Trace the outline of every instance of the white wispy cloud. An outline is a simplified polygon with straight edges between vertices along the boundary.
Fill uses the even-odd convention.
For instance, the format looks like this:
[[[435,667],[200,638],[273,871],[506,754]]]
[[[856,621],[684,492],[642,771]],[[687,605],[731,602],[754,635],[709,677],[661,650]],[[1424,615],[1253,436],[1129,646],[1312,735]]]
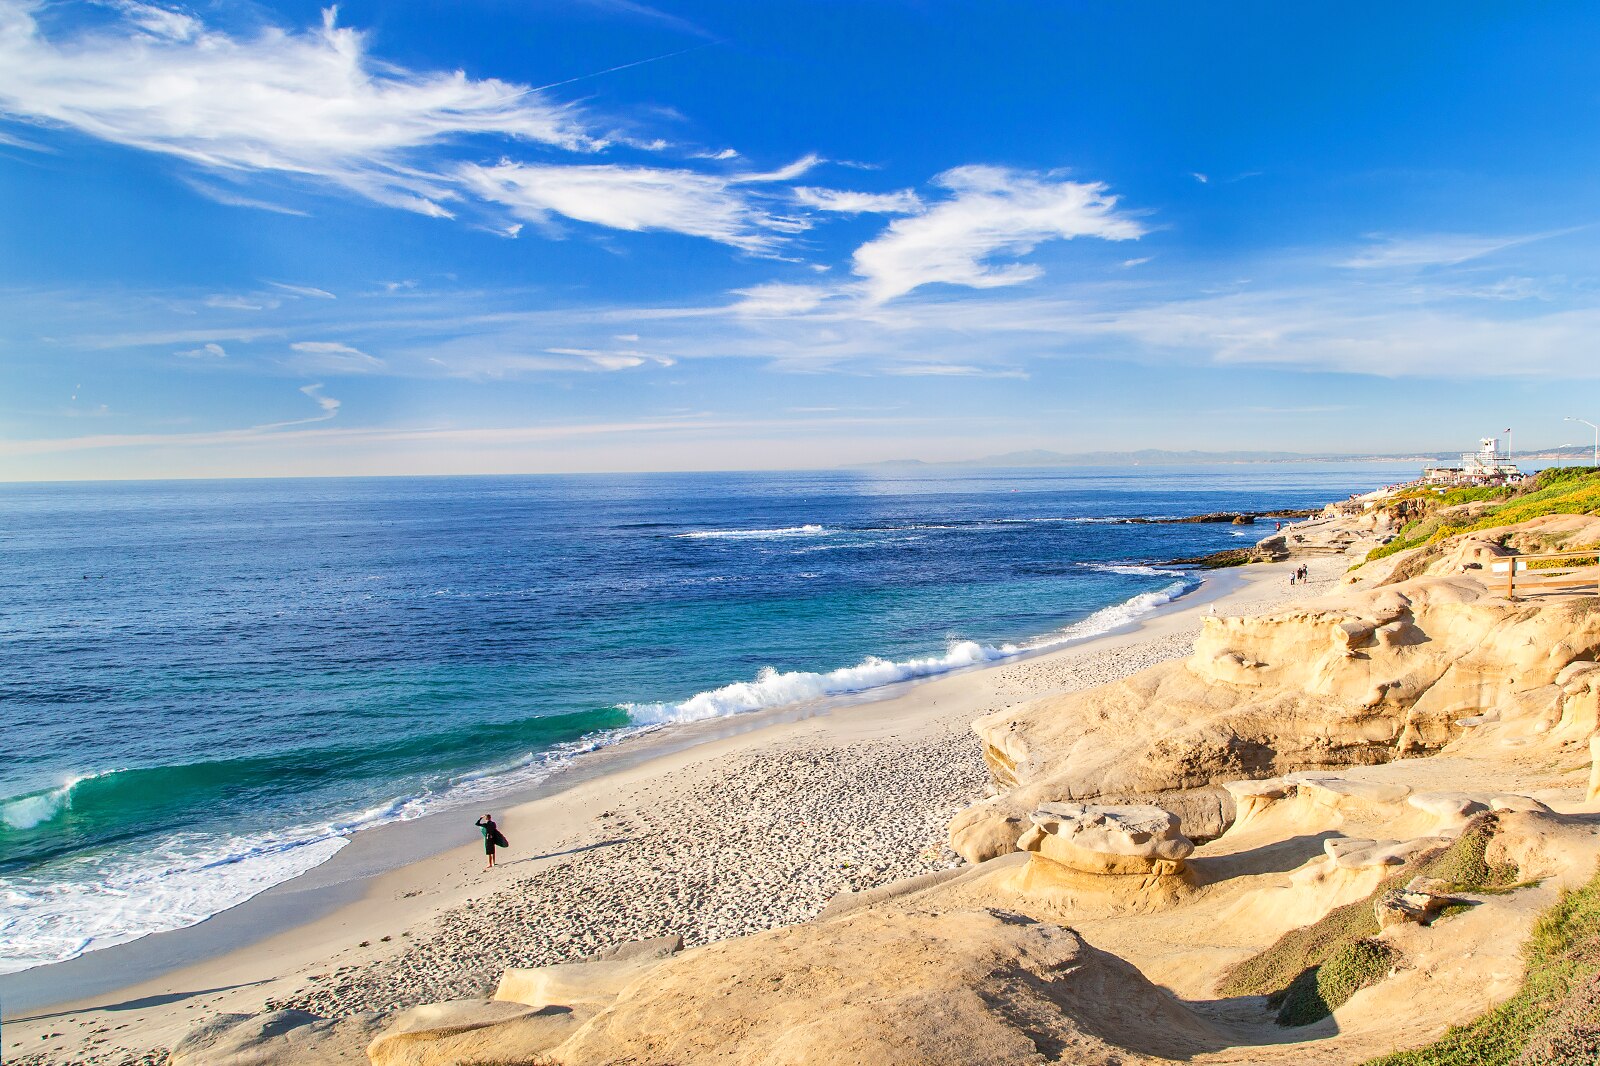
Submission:
[[[1013,258],[1027,254],[1043,241],[1089,236],[1109,240],[1137,239],[1147,231],[1138,221],[1116,210],[1116,200],[1101,183],[1076,181],[999,167],[975,165],[955,168],[939,175],[934,182],[953,195],[918,215],[893,221],[884,234],[860,247],[854,255],[854,272],[866,279],[868,295],[880,303],[933,282],[985,289],[1024,282],[1039,276],[1039,267],[1025,264],[995,264],[995,257]]]
[[[769,171],[753,172],[732,175],[729,180],[734,183],[741,184],[774,183],[787,182],[804,175],[824,161],[814,153],[810,153],[789,164]]]
[[[208,342],[196,348],[180,351],[177,355],[193,358],[225,358],[227,353],[223,346],[214,342]]]
[[[1455,265],[1486,256],[1504,249],[1542,239],[1556,234],[1539,234],[1500,236],[1489,236],[1462,234],[1435,234],[1405,237],[1373,235],[1368,246],[1340,262],[1340,266],[1356,269],[1400,268]]]
[[[386,364],[381,360],[353,346],[340,342],[318,341],[293,342],[290,347],[296,355],[292,365],[303,371],[317,371],[333,373],[365,373],[384,368]]]
[[[466,165],[457,172],[462,184],[481,198],[501,204],[519,217],[534,223],[549,223],[554,216],[625,231],[667,231],[705,238],[751,252],[770,251],[782,236],[805,228],[805,222],[768,212],[736,186],[750,176],[720,176],[678,169],[615,165],[550,165],[505,161],[493,166]]]
[[[186,41],[196,36],[202,28],[200,21],[186,13],[132,0],[111,0],[107,5],[123,13],[132,24],[154,36],[175,41]]]
[[[209,308],[253,312],[273,309],[281,306],[281,301],[275,298],[254,294],[214,294],[205,298],[204,305]]]
[[[883,368],[882,372],[891,376],[970,377],[1028,379],[1029,375],[1024,371],[1014,368],[985,367],[966,364],[942,363],[892,363]]]
[[[67,298],[34,290],[0,294],[0,321],[32,323],[27,330],[58,350],[95,353],[113,349],[147,349],[154,355],[226,345],[228,365],[278,375],[286,369],[312,376],[357,372],[494,381],[534,374],[626,369],[703,359],[754,360],[778,370],[859,374],[960,374],[926,367],[973,367],[988,373],[1036,373],[1045,361],[1083,357],[1154,365],[1249,366],[1350,374],[1472,380],[1502,377],[1593,379],[1600,371],[1587,356],[1600,325],[1600,300],[1582,283],[1518,275],[1491,283],[1475,266],[1418,275],[1331,269],[1332,252],[1299,250],[1291,256],[1247,264],[1260,280],[1197,296],[1193,278],[1057,278],[1024,291],[927,288],[882,303],[868,297],[864,280],[835,285],[777,282],[747,286],[723,300],[665,306],[611,303],[529,308],[524,292],[413,291],[411,298],[291,299],[269,315],[199,307],[181,330],[170,329],[172,299],[146,293]]]
[[[1340,289],[1336,287],[1288,286],[1277,289],[1163,303],[1097,315],[1058,316],[1063,334],[1118,336],[1134,342],[1147,357],[1188,357],[1223,365],[1251,365],[1393,377],[1416,377],[1455,380],[1507,377],[1596,376],[1582,356],[1600,325],[1600,307],[1580,307],[1507,317],[1484,312],[1485,300],[1462,307],[1449,302],[1419,302],[1414,293]]]
[[[279,425],[294,425],[331,419],[336,415],[342,405],[340,400],[323,395],[321,391],[324,386],[320,383],[301,386],[300,391],[317,403],[323,412],[320,416],[291,423],[284,423]]]
[[[870,193],[814,187],[797,187],[793,192],[795,200],[802,205],[821,211],[848,214],[874,213],[881,214],[914,214],[922,209],[922,202],[911,189],[887,193]]]
[[[865,427],[883,428],[887,421],[882,415],[790,419],[720,418],[698,415],[603,422],[465,428],[420,426],[359,428],[318,427],[290,429],[333,418],[341,401],[320,395],[320,383],[300,389],[323,407],[324,413],[313,418],[234,429],[172,433],[109,434],[63,438],[0,439],[0,457],[15,458],[35,455],[109,449],[166,448],[248,447],[262,445],[278,448],[291,444],[309,444],[326,454],[330,448],[414,444],[430,447],[453,445],[483,447],[642,434],[664,436],[817,430],[832,431]],[[944,429],[951,420],[907,417],[893,421],[909,425],[937,422]]]
[[[369,57],[363,33],[337,25],[332,7],[319,27],[299,32],[270,27],[246,38],[209,29],[188,15],[136,3],[119,5],[124,19],[114,26],[47,34],[39,19],[51,10],[36,0],[0,0],[0,115],[23,122],[64,126],[107,141],[180,157],[203,168],[239,172],[275,172],[332,182],[381,203],[438,215],[450,213],[439,203],[458,194],[417,164],[416,151],[469,135],[494,134],[577,151],[600,147],[575,110],[528,91],[527,86],[452,72],[416,72]]]
[[[710,38],[714,35],[690,21],[648,5],[631,0],[575,0],[575,2],[591,7],[611,11],[646,20],[682,32],[696,36]]]
[[[271,281],[268,284],[284,292],[300,297],[331,300],[336,299],[335,293],[313,286]]]
[[[185,185],[205,198],[224,205],[259,210],[296,217],[310,217],[310,213],[304,210],[290,207],[280,203],[242,194],[213,183],[185,176],[179,178]]]
[[[54,153],[54,150],[35,141],[24,138],[0,128],[0,145],[23,149],[32,152]]]
[[[676,360],[634,350],[607,350],[584,348],[551,347],[544,350],[549,354],[575,357],[583,363],[568,365],[568,369],[595,369],[609,371],[630,369],[649,364],[672,366]]]
[[[750,316],[788,316],[812,311],[829,298],[840,293],[838,289],[823,286],[782,283],[770,283],[737,290],[732,294],[740,298],[729,308],[735,313]]]
[[[856,252],[855,268],[879,301],[935,281],[986,288],[1028,279],[1034,268],[992,261],[1024,255],[1040,241],[1085,236],[1124,240],[1144,232],[1098,184],[984,166],[957,167],[934,179],[947,198],[927,209],[912,189],[878,194],[792,184],[828,161],[813,152],[773,169],[715,173],[696,168],[502,158],[490,164],[472,160],[492,138],[497,154],[519,141],[572,153],[599,153],[609,144],[588,116],[529,85],[450,72],[417,70],[370,55],[365,34],[340,24],[331,6],[318,27],[225,33],[187,12],[132,0],[107,0],[117,19],[87,24],[40,0],[0,0],[0,120],[59,128],[186,161],[193,172],[180,175],[195,191],[221,203],[293,214],[305,212],[275,200],[297,179],[339,188],[371,201],[439,217],[470,213],[473,223],[503,236],[517,236],[522,222],[545,224],[562,219],[618,230],[680,233],[773,257],[826,214],[909,214]],[[609,138],[652,152],[671,148],[664,140],[618,133]],[[738,157],[728,149],[698,155],[715,163]],[[271,183],[266,199],[248,186]]]

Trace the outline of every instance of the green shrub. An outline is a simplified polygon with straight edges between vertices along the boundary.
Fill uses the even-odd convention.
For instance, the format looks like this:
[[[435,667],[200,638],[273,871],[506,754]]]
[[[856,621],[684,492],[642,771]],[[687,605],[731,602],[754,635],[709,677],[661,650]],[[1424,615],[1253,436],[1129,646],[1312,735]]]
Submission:
[[[1596,468],[1592,466],[1573,466],[1569,467],[1551,467],[1540,471],[1535,477],[1536,485],[1540,488],[1545,488],[1558,483],[1589,477],[1596,473]]]
[[[1600,875],[1581,888],[1567,893],[1537,922],[1524,949],[1527,968],[1521,989],[1508,1001],[1465,1026],[1453,1027],[1434,1044],[1373,1059],[1365,1066],[1591,1066],[1600,1059]]]
[[[1328,1016],[1358,991],[1383,979],[1390,971],[1394,957],[1393,950],[1380,941],[1363,938],[1341,944],[1321,965],[1305,971],[1277,998],[1279,1006],[1277,1021],[1281,1026],[1300,1026],[1311,1024]]]
[[[1402,887],[1417,875],[1444,881],[1452,892],[1496,892],[1518,887],[1519,870],[1512,864],[1489,864],[1486,847],[1498,827],[1493,815],[1483,814],[1471,820],[1454,843],[1413,858],[1365,898],[1332,910],[1316,923],[1288,931],[1267,949],[1239,962],[1224,974],[1218,986],[1219,993],[1226,996],[1265,995],[1279,1010],[1279,1022],[1288,1025],[1308,1024],[1325,1016],[1357,991],[1386,974],[1394,961],[1386,955],[1380,968],[1370,947],[1361,947],[1380,932],[1373,906],[1379,894]],[[1328,1007],[1319,1014],[1318,1002]]]
[[[1481,502],[1505,499],[1515,494],[1518,488],[1510,486],[1482,486],[1458,488],[1447,491],[1439,497],[1439,504],[1441,508],[1457,506],[1473,502]]]

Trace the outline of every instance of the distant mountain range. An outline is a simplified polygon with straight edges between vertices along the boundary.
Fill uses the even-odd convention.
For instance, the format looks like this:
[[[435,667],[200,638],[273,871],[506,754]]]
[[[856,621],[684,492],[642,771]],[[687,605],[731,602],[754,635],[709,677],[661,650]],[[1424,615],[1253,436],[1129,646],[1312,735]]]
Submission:
[[[852,468],[984,467],[995,468],[1020,467],[1176,465],[1249,463],[1354,462],[1451,462],[1457,460],[1465,449],[1420,453],[1354,454],[1317,454],[1269,451],[1177,451],[1158,449],[1069,453],[1035,449],[1005,453],[966,460],[931,462],[915,459],[904,459],[852,464]],[[1590,446],[1566,446],[1558,448],[1516,454],[1515,459],[1521,461],[1589,460],[1593,454]]]

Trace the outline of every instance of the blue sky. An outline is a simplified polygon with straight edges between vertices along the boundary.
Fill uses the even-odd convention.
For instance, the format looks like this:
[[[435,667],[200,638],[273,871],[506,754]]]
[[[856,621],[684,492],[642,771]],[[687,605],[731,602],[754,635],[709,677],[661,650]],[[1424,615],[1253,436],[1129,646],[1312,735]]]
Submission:
[[[1520,446],[1588,442],[1562,415],[1600,419],[1596,380],[1600,10],[1588,5],[743,2],[679,4],[605,0],[173,5],[0,0],[0,479],[806,467],[901,457],[950,460],[1016,449],[1237,448],[1339,452],[1461,447],[1510,425]]]

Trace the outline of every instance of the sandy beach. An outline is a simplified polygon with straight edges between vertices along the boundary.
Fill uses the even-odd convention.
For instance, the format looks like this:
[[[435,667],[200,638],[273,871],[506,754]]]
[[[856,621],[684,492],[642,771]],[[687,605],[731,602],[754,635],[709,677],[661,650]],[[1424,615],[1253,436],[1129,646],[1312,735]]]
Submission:
[[[692,946],[812,918],[834,897],[961,864],[944,840],[949,817],[983,795],[987,778],[970,725],[975,717],[1043,695],[1084,689],[1189,653],[1205,612],[1246,616],[1326,592],[1339,580],[1348,560],[1311,558],[1311,581],[1290,588],[1290,563],[1256,565],[1208,576],[1200,590],[1120,631],[1046,653],[890,689],[881,698],[772,711],[658,732],[589,756],[530,794],[499,799],[493,809],[513,844],[499,869],[485,874],[470,811],[455,811],[362,834],[326,865],[201,924],[0,979],[6,1012],[4,1043],[8,1063],[154,1063],[198,1021],[219,1012],[247,1013],[291,1005],[331,1016],[480,994],[507,968],[578,959],[627,941],[675,934]]]

